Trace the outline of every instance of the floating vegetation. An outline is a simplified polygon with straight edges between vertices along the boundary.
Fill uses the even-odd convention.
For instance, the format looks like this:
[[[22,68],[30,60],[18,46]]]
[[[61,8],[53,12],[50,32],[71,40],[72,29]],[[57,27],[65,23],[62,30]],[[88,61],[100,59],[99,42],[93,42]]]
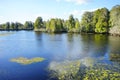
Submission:
[[[79,70],[80,65],[80,61],[78,60],[76,61],[66,61],[58,63],[59,62],[52,62],[50,65],[49,69],[50,69],[52,73],[52,77],[51,78],[55,77],[59,79],[60,80],[64,80],[65,79],[69,80],[73,77],[75,77]]]
[[[19,63],[25,65],[26,65],[38,62],[41,62],[45,60],[44,58],[38,57],[37,57],[30,59],[22,57],[18,57],[20,58],[14,58],[9,61]]]
[[[120,67],[115,65],[106,64],[104,63],[105,64],[101,63],[97,63],[99,64],[95,64],[93,67],[85,68],[84,72],[85,70],[85,73],[82,77],[83,80],[119,80],[120,78]]]
[[[0,36],[7,36],[15,33],[13,32],[2,32],[1,34],[0,32]]]
[[[61,80],[119,80],[120,78],[120,65],[103,63],[97,62],[97,59],[95,59],[87,57],[87,58],[82,59],[78,60],[68,61],[68,60],[61,62],[53,62],[51,63],[49,68],[51,72],[51,78]]]
[[[119,61],[120,63],[120,54],[118,53],[111,53],[110,56],[110,60],[113,61],[117,61],[118,62]]]
[[[86,66],[86,67],[93,66],[95,62],[95,59],[94,58],[86,57],[85,58],[80,60],[82,64]]]

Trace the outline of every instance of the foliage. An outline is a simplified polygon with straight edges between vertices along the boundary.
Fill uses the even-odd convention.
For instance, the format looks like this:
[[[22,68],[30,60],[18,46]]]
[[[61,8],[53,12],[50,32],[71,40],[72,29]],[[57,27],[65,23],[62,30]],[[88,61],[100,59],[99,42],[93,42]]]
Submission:
[[[95,28],[93,24],[93,12],[85,12],[82,17],[81,26],[82,27],[81,31],[83,32],[87,32],[88,33],[89,32],[94,33],[95,32],[94,29]]]
[[[120,34],[120,5],[117,5],[113,7],[110,12],[110,17],[109,21],[110,29],[109,33],[114,34]]]
[[[68,20],[64,20],[59,18],[53,18],[47,21],[43,21],[42,17],[37,17],[37,19],[36,19],[34,24],[30,21],[26,21],[24,25],[18,22],[15,23],[11,22],[13,23],[8,22],[4,24],[0,24],[0,30],[31,30],[35,29],[33,30],[38,31],[57,32],[76,32],[93,33],[104,33],[119,34],[120,36],[120,22],[119,24],[120,20],[120,5],[117,5],[113,7],[110,11],[106,8],[104,8],[98,9],[92,12],[85,12],[82,17],[81,22],[79,22],[79,20],[72,15],[69,16]]]
[[[43,27],[43,22],[42,17],[37,17],[36,22],[35,20],[34,27],[35,29],[39,29]]]
[[[98,33],[108,33],[109,25],[108,24],[109,16],[109,12],[107,8],[103,8],[96,10],[94,13],[93,22],[95,26],[95,32]]]
[[[31,30],[33,30],[34,27],[33,22],[29,21],[26,21],[24,25],[24,29]]]
[[[69,28],[68,26],[68,31],[72,31],[73,28],[75,28],[75,20],[73,16],[74,15],[70,15],[69,17],[68,24]]]
[[[46,30],[49,32],[60,32],[64,31],[63,24],[62,20],[57,18],[55,18],[57,19],[53,18],[49,21],[47,21],[46,26]]]

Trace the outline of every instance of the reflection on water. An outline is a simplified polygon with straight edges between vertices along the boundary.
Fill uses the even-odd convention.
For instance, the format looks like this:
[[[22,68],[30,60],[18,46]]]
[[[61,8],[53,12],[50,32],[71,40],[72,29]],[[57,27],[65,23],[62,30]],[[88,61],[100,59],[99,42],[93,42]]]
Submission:
[[[65,80],[112,80],[119,80],[120,76],[120,50],[120,46],[119,41],[120,43],[120,37],[115,37],[106,35],[98,34],[72,34],[68,33],[56,34],[51,34],[38,32],[26,31],[19,31],[12,34],[9,36],[4,36],[0,37],[0,80],[48,80],[50,77],[50,80],[54,80],[58,79]],[[18,58],[22,56],[28,58],[29,59],[27,59],[23,58],[21,59],[23,60],[27,63],[30,63],[30,64],[25,66],[10,62],[9,60],[13,58]],[[33,58],[35,58],[36,57],[42,57],[46,59],[43,62],[31,64],[31,63],[35,61],[27,60]],[[18,60],[22,60],[20,59],[22,58],[19,59],[15,59]]]
[[[111,57],[108,57],[111,52],[110,47],[112,47],[111,45],[109,48],[109,43],[111,42],[111,38],[110,41],[108,35],[97,34],[97,35],[90,34],[85,35],[73,34],[67,34],[66,44],[64,44],[64,47],[68,47],[66,48],[67,53],[64,56],[66,57],[62,57],[62,61],[57,61],[53,60],[50,64],[49,68],[52,73],[51,74],[52,77],[50,78],[54,78],[53,77],[60,80],[91,80],[102,79],[100,80],[109,79],[114,79],[118,80],[120,77],[120,69],[119,67],[120,65],[109,61]],[[114,61],[116,61],[117,58],[114,58]],[[117,60],[119,63],[120,61]],[[54,36],[53,39],[55,39]],[[119,57],[118,55],[117,57]],[[114,69],[115,68],[117,69]]]

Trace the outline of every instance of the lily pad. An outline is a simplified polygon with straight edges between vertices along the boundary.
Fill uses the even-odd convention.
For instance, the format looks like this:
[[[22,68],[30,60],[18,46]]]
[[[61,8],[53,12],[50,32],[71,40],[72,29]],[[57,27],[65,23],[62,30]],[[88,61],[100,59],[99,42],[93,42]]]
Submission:
[[[17,58],[13,58],[9,61],[19,63],[24,65],[33,64],[31,63],[41,62],[45,60],[44,58],[38,57],[33,58],[29,59],[24,57],[21,57]]]

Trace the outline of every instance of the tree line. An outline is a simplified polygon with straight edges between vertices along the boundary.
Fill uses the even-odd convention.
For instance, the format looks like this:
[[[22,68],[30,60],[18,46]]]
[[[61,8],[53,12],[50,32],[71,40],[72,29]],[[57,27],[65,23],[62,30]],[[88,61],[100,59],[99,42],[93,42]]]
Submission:
[[[80,20],[79,22],[78,18],[74,18],[74,16],[72,15],[69,16],[68,20],[66,20],[58,18],[53,18],[47,21],[43,21],[42,17],[37,17],[37,18],[34,23],[30,21],[27,21],[23,24],[22,24],[18,22],[15,23],[11,22],[13,23],[8,22],[4,24],[0,24],[0,30],[33,30],[38,31],[55,32],[76,32],[93,33],[107,33],[116,34],[120,34],[120,5],[117,5],[113,7],[110,11],[106,8],[104,8],[98,9],[92,12],[85,12],[82,16],[81,22]]]
[[[0,24],[0,30],[33,30],[34,28],[33,23],[34,25],[34,23],[30,21],[26,21],[25,24],[23,24],[19,22],[13,23],[14,22],[9,23],[11,22],[7,22],[4,24]]]

